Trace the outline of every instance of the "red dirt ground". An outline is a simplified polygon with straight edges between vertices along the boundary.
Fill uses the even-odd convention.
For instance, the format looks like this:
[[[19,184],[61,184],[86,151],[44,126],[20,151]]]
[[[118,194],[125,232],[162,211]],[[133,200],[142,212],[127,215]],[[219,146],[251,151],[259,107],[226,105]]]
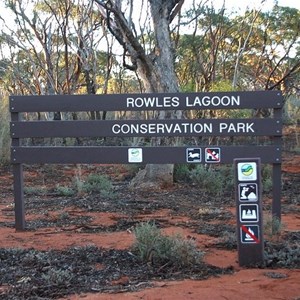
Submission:
[[[206,299],[228,299],[232,300],[249,299],[300,299],[300,269],[277,269],[273,270],[267,269],[242,268],[237,264],[237,251],[230,251],[210,248],[204,257],[205,262],[221,267],[233,266],[234,274],[222,276],[205,280],[159,281],[154,281],[154,287],[144,289],[137,292],[128,292],[112,294],[92,293],[88,294],[73,295],[63,298],[73,300],[83,299],[92,300],[110,299],[114,300],[125,299],[171,300]],[[44,228],[31,231],[17,232],[12,228],[0,227],[0,234],[1,248],[33,248],[41,250],[54,249],[63,249],[73,246],[93,245],[110,249],[128,249],[132,244],[134,240],[133,234],[130,230],[118,232],[96,233],[86,233],[76,234],[81,228],[66,230],[58,228]],[[140,220],[153,218],[168,219],[169,223],[174,225],[164,229],[166,233],[179,233],[185,236],[192,236],[201,250],[214,242],[214,238],[204,235],[197,234],[186,228],[182,228],[176,225],[180,222],[189,222],[187,217],[174,216],[170,217],[168,209],[157,211],[152,215],[141,215]],[[0,222],[14,222],[13,197],[11,189],[12,177],[9,171],[0,171],[1,196],[0,201]],[[283,171],[295,174],[300,174],[300,155],[290,154],[284,157]],[[116,213],[93,212],[84,214],[94,216],[93,225],[112,225],[115,221]],[[300,216],[293,212],[281,215],[286,230],[300,231]],[[271,278],[266,276],[266,272],[274,272],[287,275],[284,278]],[[72,215],[78,215],[82,213],[78,208],[67,212]],[[125,277],[114,283],[122,285],[122,281],[127,282],[129,278]],[[37,215],[27,215],[25,219],[37,218]],[[54,212],[49,212],[50,216],[56,217]],[[6,287],[0,287],[0,292]],[[235,211],[234,207],[230,210]]]

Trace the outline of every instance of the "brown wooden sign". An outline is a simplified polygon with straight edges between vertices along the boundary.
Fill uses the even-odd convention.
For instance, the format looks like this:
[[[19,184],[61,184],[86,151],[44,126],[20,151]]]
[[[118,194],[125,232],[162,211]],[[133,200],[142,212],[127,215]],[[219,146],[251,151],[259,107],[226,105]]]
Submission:
[[[253,92],[191,93],[168,93],[136,94],[122,94],[100,95],[71,95],[13,96],[10,97],[10,108],[11,112],[36,112],[59,111],[131,111],[154,110],[183,110],[192,109],[196,110],[211,109],[242,109],[253,108],[257,109],[262,108],[281,108],[283,104],[282,94],[278,91],[255,91]]]
[[[168,120],[127,120],[117,121],[107,120],[103,121],[99,120],[89,121],[41,121],[11,122],[11,135],[15,138],[38,137],[112,137],[120,136],[119,137],[179,136],[240,136],[244,135],[251,136],[281,136],[282,122],[280,119],[213,119],[205,120],[201,119],[185,120]]]
[[[260,157],[262,163],[273,164],[273,214],[280,216],[282,115],[283,97],[279,91],[258,91],[253,92],[193,93],[172,93],[97,95],[10,96],[11,128],[11,136],[12,140],[11,157],[14,173],[14,187],[16,222],[16,230],[25,230],[25,218],[23,184],[23,164],[58,163],[64,164],[71,163],[113,163],[117,164],[136,163],[155,163],[159,164],[170,163],[232,163],[235,158]],[[266,109],[272,110],[269,118],[211,119],[113,120],[64,120],[60,121],[50,120],[33,121],[22,118],[24,113],[68,112],[112,111],[195,110],[246,109]],[[266,136],[270,138],[269,143],[260,145],[258,141],[252,144],[232,145],[215,145],[197,146],[193,143],[177,147],[152,147],[140,146],[132,147],[116,145],[108,146],[91,146],[87,145],[79,146],[60,146],[43,143],[39,146],[24,146],[21,140],[29,138],[65,138],[69,137],[78,138],[98,138],[115,137],[119,138],[136,137],[150,138],[155,137],[187,137],[191,142],[193,137],[206,137],[204,136],[219,137],[247,136],[252,137]]]
[[[264,261],[264,240],[263,233],[262,196],[261,173],[261,162],[260,158],[245,158],[243,159],[234,159],[235,179],[236,182],[235,187],[237,226],[237,237],[239,262],[240,266],[262,266]]]
[[[281,163],[281,149],[276,146],[232,146],[186,147],[130,147],[126,146],[122,147],[118,146],[96,147],[74,146],[66,147],[62,146],[50,147],[40,147],[33,146],[31,147],[12,147],[12,153],[11,155],[12,163],[39,164],[47,163],[48,164],[64,164],[83,163],[87,164],[92,163],[126,164],[131,162],[128,152],[138,149],[142,158],[141,163],[163,164],[172,163],[184,164],[185,163],[211,163],[215,162],[228,164],[232,164],[234,158],[238,157],[254,157],[259,153],[262,161],[265,163]],[[214,156],[219,157],[213,160]],[[196,157],[194,153],[199,153]],[[196,159],[191,159],[194,155]],[[217,151],[218,154],[212,154]]]

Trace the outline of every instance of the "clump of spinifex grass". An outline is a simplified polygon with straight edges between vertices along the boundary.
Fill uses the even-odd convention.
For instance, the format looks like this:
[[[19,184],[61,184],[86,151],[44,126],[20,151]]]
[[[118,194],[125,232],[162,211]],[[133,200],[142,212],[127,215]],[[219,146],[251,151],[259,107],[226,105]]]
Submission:
[[[190,239],[185,239],[179,235],[173,235],[171,236],[163,235],[160,229],[154,224],[150,222],[142,223],[136,226],[134,232],[136,240],[133,246],[133,251],[142,261],[147,263],[152,266],[163,267],[163,266],[182,267],[188,267],[200,263],[203,256],[203,252],[199,251],[196,246],[194,240]]]

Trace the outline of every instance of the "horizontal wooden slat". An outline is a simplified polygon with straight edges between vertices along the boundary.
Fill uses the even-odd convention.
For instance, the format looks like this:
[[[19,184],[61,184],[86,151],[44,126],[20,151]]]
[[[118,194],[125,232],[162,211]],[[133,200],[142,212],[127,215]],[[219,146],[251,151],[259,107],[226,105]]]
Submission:
[[[11,136],[14,138],[39,137],[128,137],[165,136],[258,136],[280,136],[282,133],[282,123],[280,119],[215,119],[205,120],[201,119],[195,120],[176,120],[137,120],[115,121],[110,120],[102,121],[41,121],[11,122]]]
[[[249,92],[235,92],[201,93],[174,93],[130,94],[91,95],[49,95],[35,96],[31,95],[25,96],[10,96],[10,112],[54,112],[58,111],[63,112],[92,111],[131,111],[154,110],[178,110],[195,109],[199,110],[204,109],[236,109],[253,108],[257,109],[262,108],[281,108],[283,104],[283,100],[281,92],[277,91],[253,91]],[[234,99],[239,99],[239,103],[235,103]]]
[[[134,147],[118,147],[115,146],[111,147],[12,147],[11,160],[13,164],[17,163],[36,164],[44,163],[55,164],[64,164],[83,163],[124,164],[129,163],[129,158],[128,151]],[[277,146],[209,146],[210,149],[215,147],[220,149],[219,163],[233,163],[233,159],[238,158],[243,158],[260,157],[263,163],[281,163],[281,148]],[[162,164],[169,163],[187,163],[187,147],[136,147],[142,149],[142,163]],[[201,148],[201,163],[208,163],[205,161],[206,153],[206,147],[194,147],[193,148]]]

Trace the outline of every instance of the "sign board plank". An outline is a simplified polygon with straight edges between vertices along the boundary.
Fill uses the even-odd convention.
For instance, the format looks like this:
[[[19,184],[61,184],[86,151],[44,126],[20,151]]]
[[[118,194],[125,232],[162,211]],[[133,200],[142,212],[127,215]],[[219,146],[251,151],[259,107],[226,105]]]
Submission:
[[[12,163],[25,163],[29,164],[50,163],[60,163],[64,164],[73,163],[107,163],[124,164],[129,163],[128,154],[128,149],[142,149],[142,155],[143,159],[140,163],[151,163],[155,164],[172,163],[208,163],[205,159],[206,147],[199,147],[195,149],[200,149],[201,155],[198,160],[188,160],[187,149],[192,149],[187,147],[121,147],[117,146],[97,147],[85,147],[12,147]],[[225,163],[232,164],[233,159],[237,157],[252,157],[259,152],[262,163],[280,163],[281,159],[281,150],[274,146],[219,146],[221,153],[220,163]]]
[[[10,96],[10,112],[42,112],[69,111],[73,112],[82,111],[132,111],[155,110],[186,110],[221,109],[272,108],[281,108],[283,105],[282,95],[280,91],[254,91],[246,92],[233,92],[191,93],[173,93],[129,94],[90,95],[40,95]]]
[[[40,137],[112,137],[116,136],[120,137],[179,136],[269,136],[280,136],[282,133],[282,125],[280,120],[275,119],[194,119],[192,120],[132,120],[114,121],[110,120],[102,121],[38,121],[16,122],[11,122],[11,134],[13,138]]]

